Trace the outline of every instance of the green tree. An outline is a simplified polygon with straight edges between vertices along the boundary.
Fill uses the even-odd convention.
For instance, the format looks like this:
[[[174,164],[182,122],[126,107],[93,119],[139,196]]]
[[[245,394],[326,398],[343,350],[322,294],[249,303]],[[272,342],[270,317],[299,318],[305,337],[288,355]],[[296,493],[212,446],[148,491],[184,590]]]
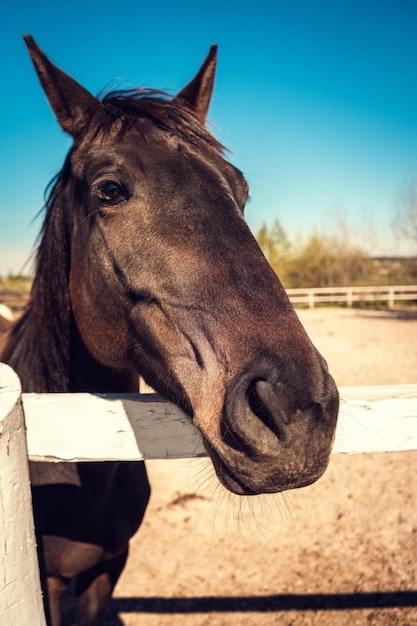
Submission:
[[[318,234],[313,234],[304,242],[299,245],[297,251],[292,260],[289,275],[289,284],[293,287],[323,287],[332,286],[334,278],[333,276],[335,268],[335,257],[330,248],[328,239]]]

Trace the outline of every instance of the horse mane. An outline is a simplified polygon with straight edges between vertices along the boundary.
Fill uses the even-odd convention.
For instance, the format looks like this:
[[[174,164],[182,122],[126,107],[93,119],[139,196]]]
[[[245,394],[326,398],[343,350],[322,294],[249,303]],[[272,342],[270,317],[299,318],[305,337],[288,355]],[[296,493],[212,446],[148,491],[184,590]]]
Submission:
[[[23,392],[61,392],[70,390],[70,340],[74,327],[69,292],[70,255],[73,207],[77,205],[77,187],[71,183],[71,149],[60,171],[47,187],[47,197],[43,210],[45,215],[38,241],[35,268],[35,276],[27,309],[11,330],[1,358],[12,366],[21,377]],[[224,148],[208,130],[204,128],[186,104],[161,92],[147,89],[110,91],[102,99],[103,108],[92,119],[86,133],[94,138],[102,133],[106,135],[116,132],[115,141],[121,141],[126,133],[133,128],[145,133],[143,119],[149,120],[158,128],[181,139],[201,150],[220,155],[224,154]],[[146,132],[148,137],[150,131],[148,126]]]
[[[44,206],[45,217],[38,239],[35,268],[35,274],[29,302],[23,316],[14,324],[1,358],[10,364],[18,373],[22,382],[23,391],[48,391],[55,392],[68,390],[69,380],[70,299],[69,292],[71,214],[70,208],[72,188],[68,183],[71,172],[69,153],[61,170],[48,186],[49,193]]]

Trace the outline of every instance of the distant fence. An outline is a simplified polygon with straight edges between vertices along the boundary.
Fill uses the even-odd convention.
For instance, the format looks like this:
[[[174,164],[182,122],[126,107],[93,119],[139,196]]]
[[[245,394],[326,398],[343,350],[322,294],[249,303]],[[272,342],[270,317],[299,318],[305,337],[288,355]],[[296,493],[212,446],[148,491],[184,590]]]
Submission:
[[[306,288],[286,289],[288,295],[292,304],[305,304],[312,308],[317,304],[322,303],[342,303],[351,308],[355,303],[378,302],[386,302],[390,308],[403,301],[417,301],[417,285],[408,285],[404,286],[337,287],[315,288]]]
[[[159,459],[202,456],[206,454],[199,432],[180,409],[156,396],[134,394],[121,396],[88,394],[22,394],[19,379],[11,367],[0,363],[0,547],[0,613],[2,626],[14,626],[18,625],[45,626],[35,542],[28,465],[28,458],[38,461],[86,461]],[[345,388],[340,389],[342,400],[333,452],[347,452],[354,453],[417,450],[417,385],[394,385],[396,386]]]

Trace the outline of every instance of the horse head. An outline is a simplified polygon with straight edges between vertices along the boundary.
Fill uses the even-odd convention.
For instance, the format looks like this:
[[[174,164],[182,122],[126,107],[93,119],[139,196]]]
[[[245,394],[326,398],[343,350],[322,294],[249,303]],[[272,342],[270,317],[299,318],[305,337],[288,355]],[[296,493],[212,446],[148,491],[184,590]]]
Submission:
[[[101,101],[50,62],[29,36],[25,39],[41,83],[61,127],[74,138],[67,160],[65,180],[61,184],[71,201],[71,210],[66,217],[70,250],[69,295],[76,326],[91,356],[113,371],[140,373],[158,392],[184,409],[200,430],[220,481],[238,495],[274,492],[306,485],[318,479],[328,465],[338,410],[338,392],[326,364],[307,336],[276,274],[268,264],[244,220],[243,213],[249,190],[242,173],[226,160],[223,149],[205,127],[215,77],[216,49],[214,45],[194,79],[173,98],[144,91],[111,93]]]

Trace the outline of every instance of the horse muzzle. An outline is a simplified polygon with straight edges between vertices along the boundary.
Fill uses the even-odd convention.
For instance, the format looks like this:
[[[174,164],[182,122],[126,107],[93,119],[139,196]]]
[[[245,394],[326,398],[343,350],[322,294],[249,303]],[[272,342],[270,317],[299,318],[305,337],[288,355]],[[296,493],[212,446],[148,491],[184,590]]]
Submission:
[[[328,464],[335,431],[339,402],[337,389],[322,359],[320,371],[314,383],[285,376],[279,362],[273,357],[263,355],[254,359],[231,383],[226,393],[218,430],[207,428],[197,420],[218,477],[225,487],[231,491],[241,495],[278,492],[308,485],[317,480],[324,472]]]

